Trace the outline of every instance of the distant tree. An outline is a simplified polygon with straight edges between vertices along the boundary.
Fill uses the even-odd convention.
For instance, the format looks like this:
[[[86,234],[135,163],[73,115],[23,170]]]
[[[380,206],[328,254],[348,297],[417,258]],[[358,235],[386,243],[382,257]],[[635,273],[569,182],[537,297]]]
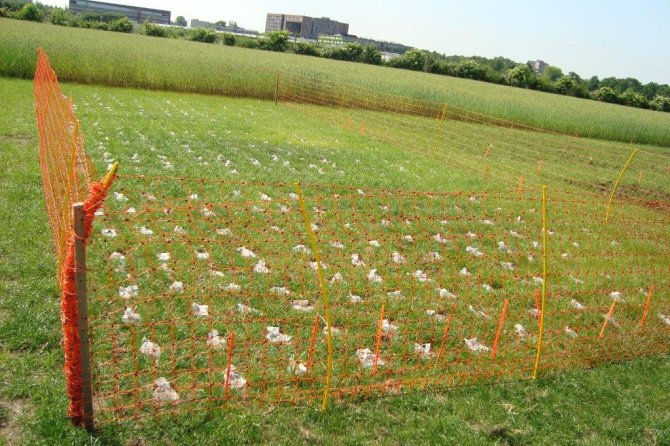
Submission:
[[[215,30],[206,28],[197,28],[192,30],[189,37],[189,40],[200,42],[209,43],[215,43],[217,34]]]
[[[573,95],[579,85],[577,81],[571,76],[567,75],[562,77],[555,82],[555,88],[558,93],[565,95]]]
[[[296,54],[306,55],[311,56],[315,56],[317,57],[321,55],[320,49],[315,45],[311,43],[307,42],[296,42],[292,47],[292,51]]]
[[[55,25],[62,26],[74,26],[76,22],[75,18],[69,10],[61,8],[56,8],[51,12],[50,19],[51,23]]]
[[[228,27],[233,28],[233,29],[238,27],[237,22],[235,21],[229,21],[228,23]]]
[[[588,81],[586,85],[587,85],[587,89],[592,92],[597,91],[600,87],[600,81],[598,77],[596,76],[592,76]]]
[[[187,22],[184,16],[177,16],[174,21],[174,25],[178,26],[185,27],[187,26]]]
[[[222,20],[221,20],[214,22],[214,24],[215,26],[225,28],[226,26],[226,22]]]
[[[535,85],[536,81],[536,76],[529,66],[525,64],[518,64],[518,65],[510,69],[506,72],[504,76],[505,82],[509,85],[517,87],[527,88],[531,88]]]
[[[613,77],[606,77],[608,78],[603,78],[600,82],[600,87],[606,87],[610,88],[616,92],[620,93],[624,91],[623,90],[619,90],[619,83],[617,78]]]
[[[392,59],[388,65],[399,68],[417,71],[424,71],[428,58],[428,54],[426,51],[418,49],[411,49],[403,54],[402,56]]]
[[[235,46],[236,42],[236,36],[233,34],[228,33],[224,33],[223,36],[223,44],[229,46]]]
[[[637,93],[642,93],[642,83],[635,78],[628,77],[624,79],[619,80],[619,84],[624,92],[631,90]]]
[[[556,91],[555,87],[555,83],[547,76],[542,75],[536,77],[537,81],[533,88],[534,89],[541,91],[554,93]]]
[[[670,86],[667,84],[662,84],[657,88],[656,95],[664,96],[666,97],[670,97]]]
[[[476,80],[482,80],[486,79],[487,71],[485,67],[476,62],[472,60],[467,60],[462,62],[457,65],[455,71],[458,76],[464,78]]]
[[[289,41],[289,33],[286,31],[275,31],[268,33],[261,39],[260,44],[260,48],[263,49],[278,52],[284,52],[287,50]]]
[[[559,78],[563,77],[563,73],[561,69],[557,67],[551,65],[547,65],[544,69],[542,73],[542,76],[548,79],[552,82],[556,82]]]
[[[363,57],[364,49],[362,45],[358,43],[354,42],[352,43],[348,43],[342,47],[334,47],[329,49],[326,53],[326,57],[338,60],[356,62],[361,62]]]
[[[435,74],[445,75],[452,76],[456,76],[455,69],[455,65],[449,63],[444,60],[440,60],[430,57],[425,64],[424,71]]]
[[[145,21],[141,28],[141,33],[148,36],[159,37],[167,37],[167,33],[165,28],[155,24],[149,23]]]
[[[44,12],[40,7],[33,3],[27,3],[16,13],[15,18],[22,20],[41,22],[44,17]]]
[[[627,91],[627,90],[631,90],[635,92],[642,93],[643,91],[642,85],[638,79],[632,78],[626,78],[622,79],[613,77],[609,77],[602,80],[600,84],[602,88],[602,86],[610,87],[618,93],[621,94]]]
[[[260,39],[249,37],[239,36],[235,36],[235,45],[241,47],[246,48],[257,49],[261,47],[260,43]]]
[[[111,31],[118,32],[128,33],[132,32],[133,28],[133,24],[127,17],[123,17],[109,23],[108,29]]]
[[[642,86],[641,93],[649,100],[651,100],[657,96],[660,85],[654,82],[649,83]]]
[[[504,73],[508,70],[515,67],[518,64],[510,59],[498,56],[499,57],[494,57],[489,65],[492,69],[500,73]]]
[[[569,77],[576,82],[579,83],[583,82],[583,80],[577,73],[570,71],[567,76]]]
[[[605,86],[598,89],[594,95],[596,99],[603,102],[614,103],[618,103],[619,98],[615,90],[610,87]]]
[[[382,55],[378,48],[374,46],[370,45],[363,46],[363,51],[361,57],[361,62],[374,65],[382,65]]]
[[[649,104],[645,97],[641,94],[636,92],[631,89],[629,89],[619,96],[619,102],[622,104],[633,107],[644,108],[648,108]]]
[[[667,112],[670,112],[670,97],[667,97],[659,95],[655,96],[650,105],[656,110]]]

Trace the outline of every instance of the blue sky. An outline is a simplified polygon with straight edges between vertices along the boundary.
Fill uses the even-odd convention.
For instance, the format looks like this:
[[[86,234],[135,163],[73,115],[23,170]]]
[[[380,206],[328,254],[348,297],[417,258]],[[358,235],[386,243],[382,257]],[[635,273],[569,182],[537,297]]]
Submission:
[[[328,17],[350,23],[350,33],[365,37],[388,40],[452,55],[504,56],[520,62],[539,59],[562,68],[564,72],[574,71],[583,77],[598,76],[635,77],[644,82],[670,83],[670,0],[609,1],[593,0],[526,1],[522,0],[435,0],[377,1],[333,0],[326,2],[302,0],[267,1],[251,0],[241,1],[173,0],[105,0],[112,3],[124,3],[171,10],[173,19],[177,15],[211,21],[234,20],[242,27],[264,31],[266,12],[289,13]],[[43,0],[47,4],[65,6],[68,0]]]

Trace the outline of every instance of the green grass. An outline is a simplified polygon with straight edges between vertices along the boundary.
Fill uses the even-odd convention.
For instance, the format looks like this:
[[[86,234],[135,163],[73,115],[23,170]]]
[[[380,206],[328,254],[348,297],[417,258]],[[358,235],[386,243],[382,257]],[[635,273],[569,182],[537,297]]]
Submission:
[[[670,361],[664,356],[555,375],[545,379],[492,386],[481,385],[445,391],[431,391],[378,400],[337,405],[324,415],[313,408],[273,407],[233,407],[105,427],[91,439],[82,431],[70,427],[66,418],[57,286],[37,160],[31,82],[0,78],[4,106],[0,112],[0,160],[11,168],[0,171],[0,215],[6,224],[0,232],[0,376],[0,397],[3,408],[17,403],[29,407],[17,421],[24,444],[157,444],[298,443],[351,444],[371,443],[394,444],[664,444],[670,442]],[[396,146],[348,132],[312,116],[309,106],[301,110],[260,101],[86,86],[63,85],[65,93],[74,97],[89,153],[101,172],[105,167],[104,157],[119,160],[125,173],[189,175],[236,180],[293,181],[344,186],[446,191],[487,187],[487,181],[455,166],[446,166],[438,151],[411,154]],[[0,429],[7,445],[19,442],[16,430]],[[272,163],[271,154],[291,161],[292,168],[276,168]],[[239,173],[233,176],[215,157],[232,160]],[[466,144],[486,145],[491,136],[486,131],[479,142],[472,136]],[[174,164],[173,170],[166,170],[158,155],[167,156]],[[0,410],[0,419],[10,417],[12,410]],[[135,152],[141,157],[138,163],[131,161]],[[253,157],[261,162],[260,167],[250,163]],[[323,175],[309,164],[322,167]],[[563,166],[575,166],[568,159]],[[397,137],[407,135],[396,129]]]
[[[26,78],[33,77],[36,47],[44,47],[61,80],[82,83],[256,97],[270,99],[274,96],[275,74],[278,69],[322,79],[350,82],[382,92],[442,102],[518,122],[570,134],[646,144],[670,146],[670,114],[626,107],[461,79],[303,56],[167,39],[92,30],[67,28],[0,18],[0,74]]]

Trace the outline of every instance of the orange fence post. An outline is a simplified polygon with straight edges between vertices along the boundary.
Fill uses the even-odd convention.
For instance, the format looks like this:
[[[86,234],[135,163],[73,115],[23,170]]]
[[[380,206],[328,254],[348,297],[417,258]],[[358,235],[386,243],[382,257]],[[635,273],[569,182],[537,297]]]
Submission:
[[[503,326],[509,303],[509,299],[505,299],[501,313],[497,330],[493,343],[491,355],[491,359],[495,360],[498,347],[500,337],[502,332]]]
[[[375,355],[373,361],[373,373],[377,375],[378,364],[378,360],[380,352],[381,346],[383,328],[384,308],[384,304],[382,304],[378,324],[378,330],[376,340],[375,351]]]
[[[613,301],[603,323],[599,336],[600,339],[604,338],[606,328],[611,318],[615,308],[618,301],[617,299],[613,299]]]
[[[653,293],[656,287],[652,284],[647,296],[643,313],[638,329],[639,332],[643,329],[647,316],[650,305],[650,303]]]

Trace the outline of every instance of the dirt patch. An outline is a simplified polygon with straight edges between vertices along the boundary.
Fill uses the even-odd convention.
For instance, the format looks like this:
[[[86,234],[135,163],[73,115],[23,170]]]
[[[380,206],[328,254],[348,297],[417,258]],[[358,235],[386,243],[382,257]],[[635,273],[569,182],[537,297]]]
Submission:
[[[637,184],[620,184],[616,191],[616,198],[635,198],[646,201],[653,205],[653,203],[664,202],[666,203],[670,201],[670,193],[664,191],[660,189],[650,189],[652,190],[643,189]],[[595,189],[604,194],[611,194],[614,184],[611,180],[606,182],[597,184]]]
[[[23,444],[23,433],[20,424],[20,419],[30,414],[30,407],[27,400],[18,399],[18,400],[3,400],[0,400],[0,443],[2,439],[9,445],[14,445]]]

